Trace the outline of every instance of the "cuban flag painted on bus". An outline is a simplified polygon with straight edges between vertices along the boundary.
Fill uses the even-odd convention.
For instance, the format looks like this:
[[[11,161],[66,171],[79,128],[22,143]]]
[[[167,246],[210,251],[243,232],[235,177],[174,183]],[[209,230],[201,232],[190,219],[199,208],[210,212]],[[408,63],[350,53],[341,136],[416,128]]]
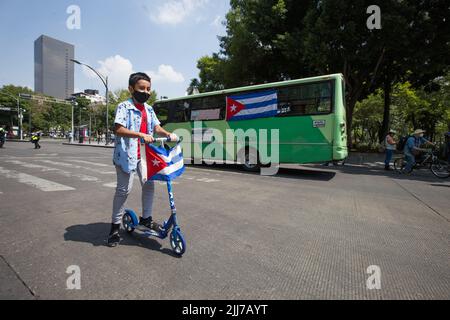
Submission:
[[[230,96],[226,98],[227,112],[227,121],[246,120],[267,117],[272,117],[277,115],[278,107],[278,102],[277,93],[274,89],[269,91],[266,91],[240,95]]]
[[[161,146],[158,147],[150,144],[142,145],[141,148],[141,162],[142,182],[145,183],[150,180],[167,181],[173,180],[182,175],[185,170],[182,151],[180,144],[179,142],[175,147],[168,149]]]

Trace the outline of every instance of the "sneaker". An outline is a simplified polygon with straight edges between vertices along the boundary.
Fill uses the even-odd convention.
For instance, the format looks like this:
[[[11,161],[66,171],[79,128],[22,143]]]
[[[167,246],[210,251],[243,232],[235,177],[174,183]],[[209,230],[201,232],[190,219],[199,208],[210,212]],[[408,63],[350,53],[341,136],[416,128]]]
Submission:
[[[107,240],[107,245],[111,247],[115,247],[121,243],[122,239],[119,232],[120,226],[120,224],[111,224],[111,230]]]
[[[162,225],[159,224],[153,221],[151,217],[145,219],[141,217],[139,223],[139,225],[141,225],[154,231],[159,232],[160,232],[164,230],[162,226]]]
[[[114,232],[114,233],[109,235],[107,241],[107,245],[110,247],[115,247],[121,243],[122,239],[120,236],[119,232]]]

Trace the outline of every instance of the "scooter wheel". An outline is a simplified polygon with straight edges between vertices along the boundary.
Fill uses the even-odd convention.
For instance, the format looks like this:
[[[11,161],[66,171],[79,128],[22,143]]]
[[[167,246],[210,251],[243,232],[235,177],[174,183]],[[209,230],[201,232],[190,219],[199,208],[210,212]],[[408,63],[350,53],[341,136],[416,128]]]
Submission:
[[[184,238],[180,230],[173,230],[170,236],[170,242],[172,249],[176,255],[180,256],[184,254],[186,249],[186,243]]]
[[[123,227],[127,233],[133,233],[135,229],[133,226],[133,220],[130,214],[131,213],[125,212],[123,216],[122,221]]]

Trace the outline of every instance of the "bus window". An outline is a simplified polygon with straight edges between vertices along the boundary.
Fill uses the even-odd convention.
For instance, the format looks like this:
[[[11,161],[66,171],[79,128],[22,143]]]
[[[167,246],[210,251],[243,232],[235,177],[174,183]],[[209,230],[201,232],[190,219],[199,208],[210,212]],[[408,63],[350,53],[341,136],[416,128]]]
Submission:
[[[166,123],[167,123],[169,111],[168,108],[168,103],[159,103],[154,105],[154,110],[156,114],[162,125],[163,125]]]
[[[183,100],[179,100],[181,101],[174,101],[170,102],[169,107],[169,122],[171,123],[175,123],[188,122],[190,117],[190,105],[187,101]]]
[[[191,121],[198,121],[219,120],[223,120],[225,117],[226,99],[222,96],[216,96],[212,97],[207,97],[199,99],[193,99],[191,105]]]
[[[303,85],[289,86],[278,90],[278,116],[299,116],[303,115],[326,114],[331,112],[332,108],[332,85],[330,81],[324,82]]]

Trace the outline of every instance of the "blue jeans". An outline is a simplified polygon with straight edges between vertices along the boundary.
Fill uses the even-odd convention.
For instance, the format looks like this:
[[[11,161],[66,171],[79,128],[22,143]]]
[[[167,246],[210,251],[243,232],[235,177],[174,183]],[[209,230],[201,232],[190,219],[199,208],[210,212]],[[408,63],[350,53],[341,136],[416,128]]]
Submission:
[[[390,164],[391,160],[393,156],[394,150],[392,150],[386,149],[385,167],[386,166],[387,168]]]
[[[415,164],[415,157],[413,155],[407,154],[405,152],[405,156],[407,163],[405,167],[405,171],[408,172],[410,172]]]

